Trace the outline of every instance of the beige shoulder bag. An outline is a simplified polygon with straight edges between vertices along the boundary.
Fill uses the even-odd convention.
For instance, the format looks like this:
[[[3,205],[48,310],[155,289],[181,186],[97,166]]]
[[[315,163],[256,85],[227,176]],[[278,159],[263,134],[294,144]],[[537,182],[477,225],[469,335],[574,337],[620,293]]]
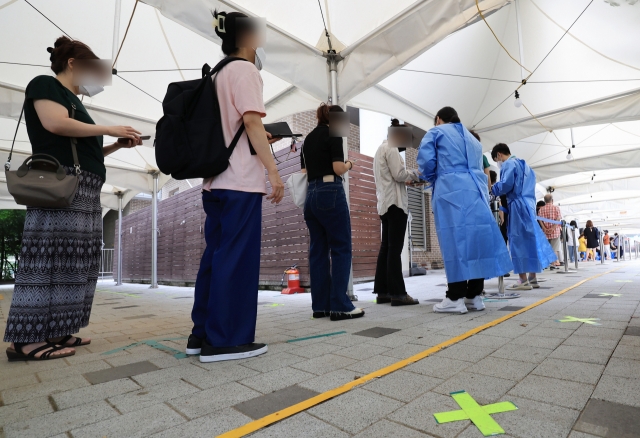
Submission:
[[[35,154],[28,157],[16,171],[10,171],[13,148],[24,110],[23,104],[8,160],[5,164],[5,174],[8,190],[17,204],[31,207],[50,208],[65,208],[70,206],[78,189],[80,169],[76,146],[77,140],[70,137],[70,142],[72,150],[74,163],[74,174],[67,175],[64,168],[55,157],[47,154]],[[70,111],[70,118],[75,118],[75,104]]]

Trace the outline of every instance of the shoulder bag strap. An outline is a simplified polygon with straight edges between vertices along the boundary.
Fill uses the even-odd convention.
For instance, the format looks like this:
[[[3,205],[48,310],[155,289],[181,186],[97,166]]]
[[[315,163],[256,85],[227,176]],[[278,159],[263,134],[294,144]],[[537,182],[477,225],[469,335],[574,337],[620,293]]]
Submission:
[[[9,172],[11,165],[12,154],[17,135],[18,130],[21,122],[24,110],[24,102],[23,104],[19,118],[12,143],[12,144],[9,156],[8,155],[8,160],[5,164],[5,170]]]
[[[77,152],[76,143],[77,145],[77,139],[73,137],[69,137],[72,150],[74,164],[75,174],[78,175],[80,174],[80,166],[78,157]],[[75,104],[71,103],[71,109],[69,110],[70,118],[75,120],[75,112],[76,108]]]

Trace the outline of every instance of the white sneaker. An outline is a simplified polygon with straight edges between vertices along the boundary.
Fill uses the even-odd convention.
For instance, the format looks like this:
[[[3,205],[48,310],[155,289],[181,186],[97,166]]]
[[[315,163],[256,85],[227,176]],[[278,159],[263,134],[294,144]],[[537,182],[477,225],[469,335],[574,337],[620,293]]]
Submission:
[[[505,289],[510,290],[532,290],[533,288],[529,282],[527,281],[523,283],[519,281],[518,281]]]
[[[467,309],[472,310],[480,311],[485,310],[485,304],[484,306],[483,296],[479,295],[472,299],[467,299],[466,297],[464,301],[467,308]]]
[[[441,303],[435,304],[433,308],[434,312],[441,313],[457,313],[464,314],[468,312],[467,307],[466,307],[463,299],[459,299],[455,301],[450,300],[450,299],[445,297]]]

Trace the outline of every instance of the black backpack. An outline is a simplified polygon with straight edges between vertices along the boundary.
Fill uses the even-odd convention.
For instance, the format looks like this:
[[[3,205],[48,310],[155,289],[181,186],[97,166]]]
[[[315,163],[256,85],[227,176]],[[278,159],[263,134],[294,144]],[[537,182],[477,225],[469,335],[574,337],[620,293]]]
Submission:
[[[203,75],[201,79],[179,82],[169,84],[163,103],[164,116],[159,120],[156,126],[155,151],[156,161],[160,171],[178,180],[213,177],[225,171],[229,164],[229,159],[240,137],[244,131],[244,123],[240,126],[230,145],[226,147],[222,128],[220,111],[215,82],[211,77],[230,62],[247,60],[237,57],[227,57],[206,73],[207,66],[203,67]],[[251,153],[255,154],[252,147]]]

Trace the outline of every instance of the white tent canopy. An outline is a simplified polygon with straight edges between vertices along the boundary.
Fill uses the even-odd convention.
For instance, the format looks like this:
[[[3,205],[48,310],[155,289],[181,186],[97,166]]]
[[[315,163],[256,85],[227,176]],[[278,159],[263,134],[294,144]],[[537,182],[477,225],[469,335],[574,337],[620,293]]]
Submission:
[[[268,121],[314,107],[330,95],[323,16],[341,61],[337,65],[339,102],[396,116],[424,129],[431,128],[434,113],[447,104],[457,109],[464,123],[480,132],[486,151],[498,142],[509,143],[516,154],[534,166],[543,187],[556,186],[554,194],[567,213],[575,214],[585,196],[604,192],[610,196],[588,203],[601,209],[617,208],[636,199],[614,195],[617,190],[633,190],[640,158],[637,151],[640,113],[640,53],[636,48],[640,35],[640,6],[629,0],[616,9],[603,0],[562,2],[551,0],[483,0],[478,4],[504,48],[528,70],[535,72],[518,91],[525,106],[514,108],[514,91],[529,74],[508,55],[479,16],[475,0],[443,1],[415,0],[324,0],[318,1],[282,0],[142,0],[138,5],[117,63],[118,74],[110,89],[85,102],[98,123],[129,124],[152,136],[155,122],[161,115],[160,103],[169,82],[199,77],[203,63],[215,64],[222,56],[212,24],[211,8],[240,11],[267,19],[267,62],[262,73]],[[0,48],[0,117],[17,119],[26,83],[37,74],[50,74],[46,49],[62,32],[23,0],[0,0],[0,26],[6,36]],[[62,3],[40,0],[30,3],[64,31],[90,45],[101,58],[112,58],[121,42],[136,1],[69,0]],[[114,207],[113,191],[125,189],[128,196],[152,189],[150,172],[157,171],[152,148],[144,147],[121,151],[107,158],[108,175],[103,198],[104,207]],[[0,155],[9,147],[15,121],[0,119]],[[20,128],[18,147],[24,155],[30,149],[25,131]],[[11,202],[0,180],[0,206],[9,206]],[[565,158],[572,144],[569,128],[573,128],[573,162]],[[588,184],[595,170],[595,184]]]

